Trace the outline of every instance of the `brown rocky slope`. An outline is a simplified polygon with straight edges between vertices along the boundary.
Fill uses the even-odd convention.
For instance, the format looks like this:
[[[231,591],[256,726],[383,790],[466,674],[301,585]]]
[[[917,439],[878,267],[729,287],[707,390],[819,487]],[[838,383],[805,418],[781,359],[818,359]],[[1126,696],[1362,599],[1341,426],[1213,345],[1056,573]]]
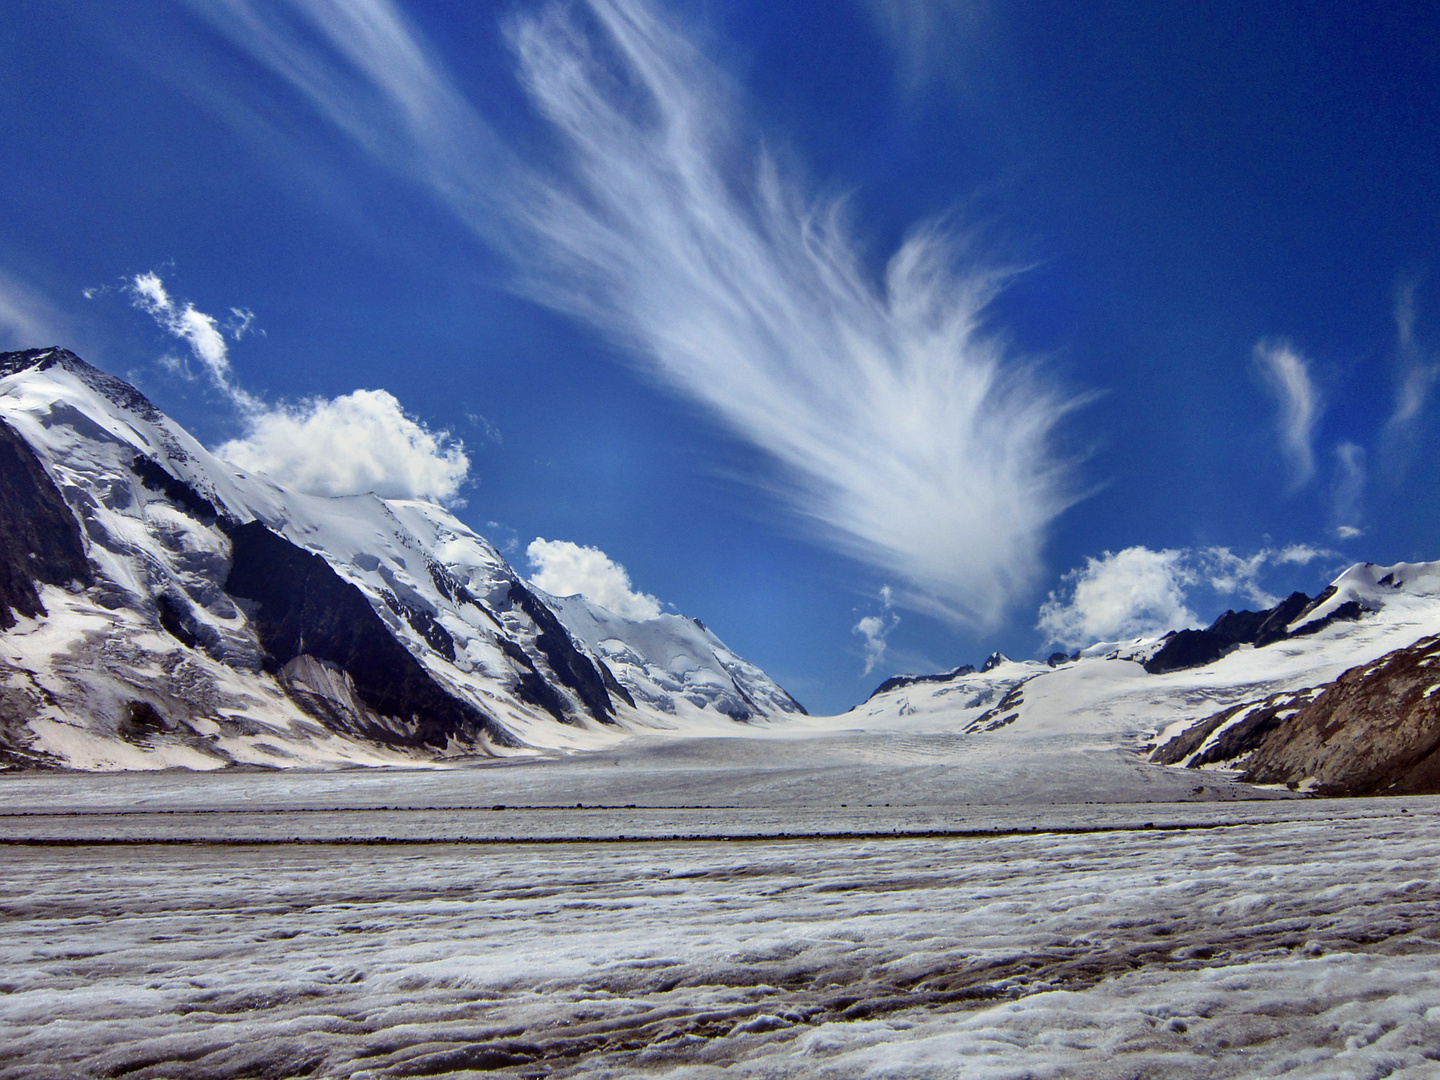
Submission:
[[[1430,636],[1344,673],[1319,696],[1266,733],[1246,763],[1245,782],[1304,784],[1320,795],[1440,794],[1440,636]]]

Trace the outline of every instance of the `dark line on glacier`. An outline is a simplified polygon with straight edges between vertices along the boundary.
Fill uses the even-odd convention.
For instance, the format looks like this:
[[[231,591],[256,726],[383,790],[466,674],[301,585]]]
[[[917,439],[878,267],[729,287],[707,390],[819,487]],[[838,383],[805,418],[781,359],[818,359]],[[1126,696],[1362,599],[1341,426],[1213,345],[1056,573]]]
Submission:
[[[0,847],[132,847],[156,845],[174,847],[358,846],[513,845],[691,843],[732,843],[784,841],[953,840],[1133,833],[1187,832],[1276,825],[1303,825],[1315,822],[1259,820],[1243,822],[1042,827],[1006,829],[843,831],[817,833],[779,832],[724,834],[691,833],[602,836],[398,837],[264,837],[40,838],[0,838]]]

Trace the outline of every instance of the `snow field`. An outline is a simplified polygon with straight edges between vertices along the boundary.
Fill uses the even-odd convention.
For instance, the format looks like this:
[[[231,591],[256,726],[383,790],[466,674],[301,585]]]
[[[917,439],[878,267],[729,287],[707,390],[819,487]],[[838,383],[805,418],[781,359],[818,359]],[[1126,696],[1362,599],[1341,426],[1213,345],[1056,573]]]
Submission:
[[[8,1078],[464,1075],[734,1077],[1431,1077],[1440,1072],[1440,891],[1435,800],[1367,800],[1361,813],[1263,822],[1321,804],[1253,803],[1242,808],[1262,823],[1213,828],[931,839],[585,844],[9,847],[0,901],[7,923],[0,954],[0,1075]],[[1191,815],[1236,813],[1240,805],[1187,806]],[[1014,806],[1008,816],[1019,827],[1030,812]]]

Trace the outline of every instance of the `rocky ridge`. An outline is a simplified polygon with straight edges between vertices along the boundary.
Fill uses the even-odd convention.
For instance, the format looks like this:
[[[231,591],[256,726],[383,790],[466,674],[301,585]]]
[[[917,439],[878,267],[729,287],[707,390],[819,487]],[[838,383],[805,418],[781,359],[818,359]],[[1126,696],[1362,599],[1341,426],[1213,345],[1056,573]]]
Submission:
[[[1226,612],[1206,628],[1123,642],[1102,643],[1043,662],[991,657],[979,671],[968,665],[947,673],[889,678],[850,716],[867,727],[892,727],[898,731],[938,730],[1014,745],[1017,755],[1040,742],[1129,747],[1157,764],[1196,770],[1196,775],[1331,794],[1440,793],[1440,591],[1439,562],[1378,566],[1362,562],[1347,569],[1313,599],[1300,592],[1261,612]]]
[[[235,469],[218,459],[129,385],[59,348],[0,354],[0,760],[12,766],[59,766],[85,769],[435,763],[470,755],[508,755],[605,745],[628,730],[763,723],[804,712],[796,701],[693,620],[671,615],[635,623],[575,597],[553,598],[526,584],[493,546],[437,505],[368,495],[328,498],[300,494]]]

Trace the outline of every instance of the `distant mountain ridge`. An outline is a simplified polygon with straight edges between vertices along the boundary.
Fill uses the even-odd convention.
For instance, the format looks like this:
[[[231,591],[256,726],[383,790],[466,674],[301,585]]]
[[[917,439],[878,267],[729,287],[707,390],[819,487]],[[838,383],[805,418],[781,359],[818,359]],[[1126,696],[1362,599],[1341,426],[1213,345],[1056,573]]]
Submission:
[[[1029,740],[1065,738],[1081,746],[1098,741],[1143,750],[1153,762],[1197,771],[1220,770],[1243,781],[1335,795],[1440,792],[1440,594],[1440,561],[1379,566],[1364,562],[1348,568],[1314,599],[1298,592],[1265,612],[1226,612],[1205,629],[1096,645],[1045,661],[1014,661],[995,653],[979,671],[969,664],[943,674],[892,676],[849,715],[868,727],[951,731],[1016,745],[1017,754]]]
[[[491,545],[436,504],[366,495],[326,498],[291,491],[223,463],[128,384],[61,348],[0,354],[0,759],[12,766],[59,766],[85,769],[417,763],[460,757],[606,745],[614,732],[657,727],[717,728],[804,713],[793,698],[695,621],[671,614],[637,623],[576,597],[555,598],[529,586]]]

